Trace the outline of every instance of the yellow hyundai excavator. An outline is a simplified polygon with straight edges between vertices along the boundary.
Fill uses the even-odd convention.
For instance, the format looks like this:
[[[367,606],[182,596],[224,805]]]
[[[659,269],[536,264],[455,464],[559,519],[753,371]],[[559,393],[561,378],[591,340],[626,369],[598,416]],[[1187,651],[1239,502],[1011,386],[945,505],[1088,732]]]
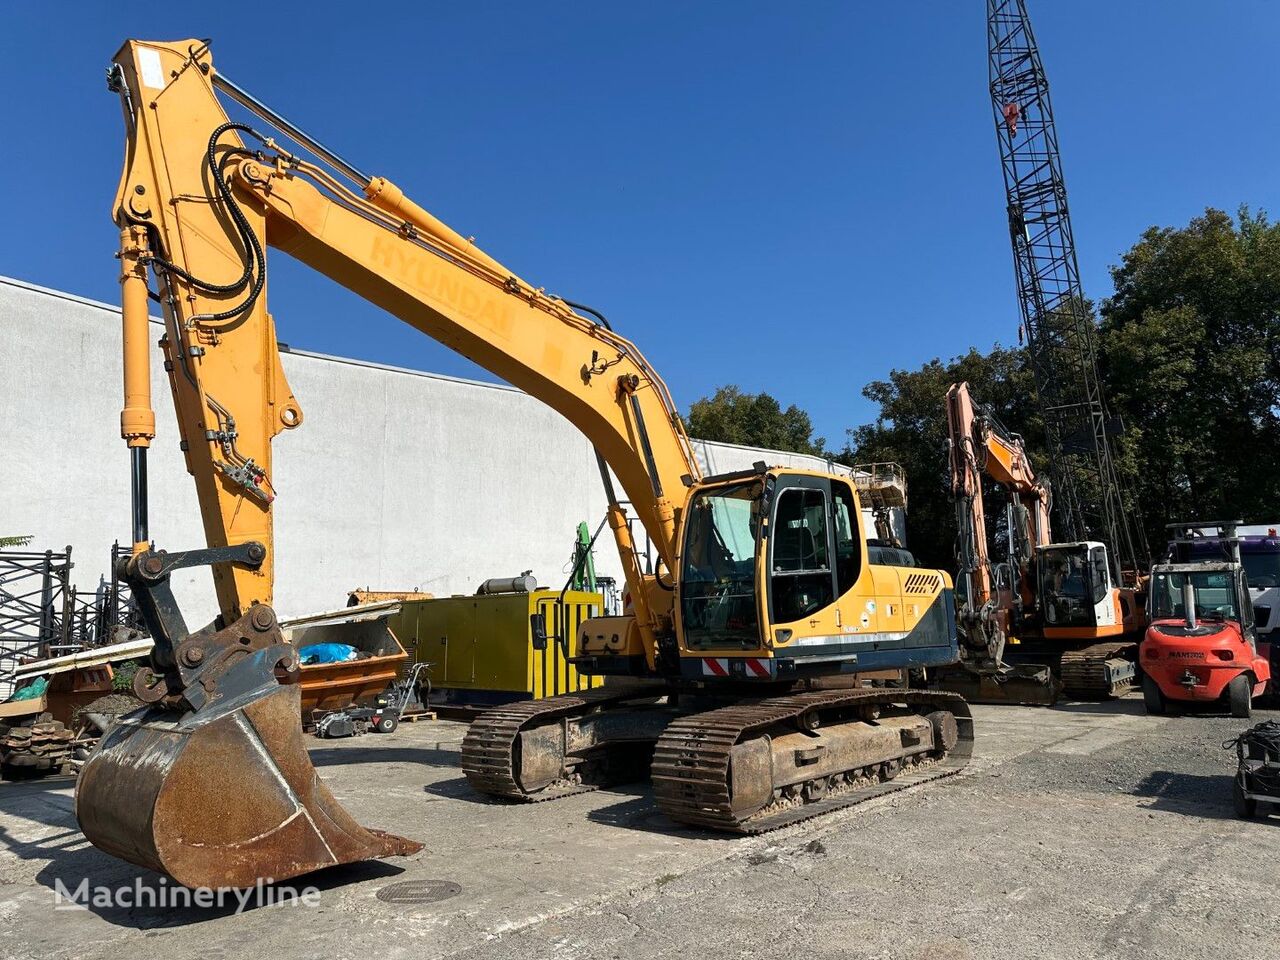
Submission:
[[[626,580],[626,615],[586,621],[578,638],[577,668],[609,679],[598,689],[497,709],[476,720],[463,743],[461,765],[476,790],[519,800],[543,800],[650,773],[658,806],[675,820],[739,833],[764,830],[953,772],[966,763],[973,740],[969,708],[957,694],[861,685],[858,672],[923,668],[954,661],[957,653],[951,582],[946,572],[869,564],[858,495],[848,477],[765,466],[722,476],[701,476],[668,389],[640,353],[595,311],[548,294],[518,277],[382,179],[362,173],[215,70],[206,41],[126,42],[108,75],[123,104],[129,142],[114,211],[121,239],[125,403],[120,424],[132,456],[133,553],[125,570],[156,643],[134,689],[151,706],[119,722],[85,765],[77,785],[76,812],[85,835],[100,848],[194,886],[246,886],[263,877],[282,879],[332,864],[412,852],[419,844],[358,826],[319,782],[302,742],[298,721],[297,652],[283,638],[272,609],[273,436],[303,424],[302,410],[286,381],[266,300],[266,247],[287,253],[553,407],[594,444]],[[162,305],[166,330],[162,342],[188,469],[195,478],[208,546],[187,552],[155,550],[147,529],[146,452],[154,436],[147,349],[149,296]],[[204,629],[189,630],[168,587],[172,571],[210,564],[222,613]],[[625,501],[657,549],[655,572],[642,573]],[[222,97],[230,99],[293,146],[228,118]],[[535,617],[532,642],[569,644]]]

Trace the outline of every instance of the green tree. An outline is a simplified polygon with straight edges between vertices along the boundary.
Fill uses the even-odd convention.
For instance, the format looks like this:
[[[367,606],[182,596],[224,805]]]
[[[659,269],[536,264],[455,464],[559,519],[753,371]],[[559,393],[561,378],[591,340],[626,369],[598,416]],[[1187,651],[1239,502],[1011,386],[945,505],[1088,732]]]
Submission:
[[[1272,520],[1280,509],[1280,226],[1268,222],[1266,215],[1241,208],[1236,219],[1211,208],[1182,228],[1149,228],[1112,271],[1116,294],[1103,303],[1100,356],[1111,408],[1124,418],[1128,430],[1116,440],[1123,461],[1133,466],[1153,548],[1165,542],[1165,523],[1189,519]]]
[[[783,410],[777,399],[767,393],[745,394],[736,384],[718,387],[713,396],[699,399],[691,405],[686,421],[686,429],[691,436],[701,439],[774,449],[783,451],[826,456],[825,437],[813,437],[813,425],[808,413],[793,404]]]
[[[949,569],[954,567],[955,516],[949,488],[945,395],[951,384],[967,380],[977,401],[988,407],[1009,429],[1023,435],[1037,469],[1044,470],[1042,427],[1024,351],[996,346],[987,354],[972,350],[947,362],[934,358],[918,370],[892,370],[887,380],[874,381],[864,388],[863,395],[880,406],[876,422],[850,430],[840,459],[848,463],[896,461],[905,468],[909,485],[908,544],[922,565]]]
[[[28,546],[34,538],[31,534],[21,536],[4,536],[0,537],[0,549]]]

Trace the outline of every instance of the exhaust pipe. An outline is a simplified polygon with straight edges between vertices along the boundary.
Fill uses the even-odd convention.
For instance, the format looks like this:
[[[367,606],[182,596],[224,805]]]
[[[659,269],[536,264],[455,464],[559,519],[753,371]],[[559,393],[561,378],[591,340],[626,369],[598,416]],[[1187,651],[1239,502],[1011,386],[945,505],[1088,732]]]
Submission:
[[[531,593],[537,591],[538,583],[535,577],[529,574],[524,574],[518,577],[502,578],[492,578],[483,582],[477,590],[477,595],[483,595],[513,593]]]

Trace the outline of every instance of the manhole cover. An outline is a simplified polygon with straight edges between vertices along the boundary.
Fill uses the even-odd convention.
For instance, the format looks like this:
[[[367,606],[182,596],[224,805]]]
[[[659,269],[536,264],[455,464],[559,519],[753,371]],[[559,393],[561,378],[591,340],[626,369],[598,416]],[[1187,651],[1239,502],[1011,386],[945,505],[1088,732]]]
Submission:
[[[444,880],[412,880],[393,883],[379,889],[376,894],[378,899],[392,904],[422,904],[439,902],[457,895],[462,891],[462,887],[455,882]]]

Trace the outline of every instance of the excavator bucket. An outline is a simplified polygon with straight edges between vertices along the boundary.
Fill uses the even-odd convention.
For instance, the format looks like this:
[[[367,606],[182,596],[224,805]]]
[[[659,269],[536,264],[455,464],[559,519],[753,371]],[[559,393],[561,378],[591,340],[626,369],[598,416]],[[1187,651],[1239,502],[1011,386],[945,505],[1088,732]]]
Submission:
[[[962,695],[967,702],[979,704],[1054,705],[1062,691],[1062,684],[1046,665],[1017,664],[1013,665],[1001,663],[997,669],[987,670],[960,666],[941,675],[936,682],[937,688]]]
[[[358,825],[319,779],[305,747],[300,721],[300,685],[278,682],[276,671],[281,664],[296,665],[296,653],[292,645],[274,642],[236,658],[217,678],[212,695],[199,708],[183,712],[160,704],[123,717],[101,742],[79,775],[75,800],[76,814],[86,838],[106,853],[164,873],[187,887],[243,888],[261,881],[279,881],[333,865],[418,852],[422,844]],[[225,637],[216,636],[205,646],[222,657]],[[272,621],[272,640],[281,636]]]

